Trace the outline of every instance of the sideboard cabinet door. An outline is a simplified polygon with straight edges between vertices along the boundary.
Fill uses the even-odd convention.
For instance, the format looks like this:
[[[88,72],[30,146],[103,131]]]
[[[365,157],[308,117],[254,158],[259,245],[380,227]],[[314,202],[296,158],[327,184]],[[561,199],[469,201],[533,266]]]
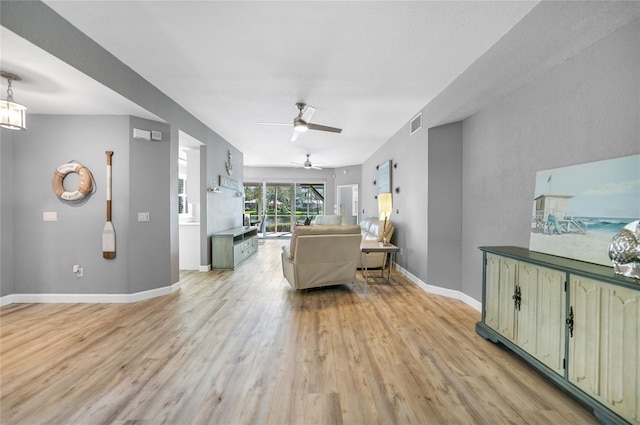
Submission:
[[[520,309],[517,313],[517,344],[526,351],[552,370],[558,374],[564,376],[565,327],[566,294],[564,288],[567,273],[525,262],[519,262],[518,271],[518,284],[520,288],[521,298]]]
[[[515,290],[517,275],[517,260],[491,254],[487,254],[485,274],[486,290],[485,323],[511,341],[515,342],[516,316],[513,297]]]
[[[494,330],[498,330],[499,318],[499,284],[500,258],[503,258],[493,254],[487,253],[486,255],[485,270],[485,290],[486,294],[485,299],[485,303],[483,307],[484,318],[484,322]]]
[[[573,312],[573,334],[569,339],[569,364],[568,377],[569,381],[618,414],[633,423],[640,424],[640,291],[605,283],[579,276],[572,275],[570,279],[570,308]]]

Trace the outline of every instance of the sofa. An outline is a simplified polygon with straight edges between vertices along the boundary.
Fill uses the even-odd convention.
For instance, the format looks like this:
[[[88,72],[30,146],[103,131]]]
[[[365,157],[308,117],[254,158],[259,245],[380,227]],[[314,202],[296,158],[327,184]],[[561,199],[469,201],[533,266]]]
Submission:
[[[364,240],[376,240],[380,242],[383,240],[383,236],[382,232],[384,225],[384,221],[376,217],[368,217],[360,220],[361,238]],[[366,264],[368,269],[373,268],[380,268],[385,265],[386,255],[385,253],[367,253]],[[389,242],[394,232],[394,227],[390,221],[387,221],[386,226],[386,238]],[[362,258],[359,258],[358,263],[358,268],[363,269]]]
[[[302,289],[343,284],[356,281],[356,272],[360,257],[361,227],[356,225],[348,226],[296,226],[288,246],[283,246],[281,256],[283,275],[294,289]]]

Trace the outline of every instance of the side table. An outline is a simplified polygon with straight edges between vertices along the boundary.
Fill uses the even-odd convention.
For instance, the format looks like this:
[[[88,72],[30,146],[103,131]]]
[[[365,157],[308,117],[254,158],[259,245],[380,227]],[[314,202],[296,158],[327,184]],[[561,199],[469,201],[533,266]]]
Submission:
[[[400,248],[392,244],[388,244],[384,245],[377,241],[373,240],[362,240],[360,247],[362,258],[363,272],[365,279],[365,285],[368,285],[368,279],[369,279],[366,261],[367,254],[381,252],[389,255],[389,268],[387,278],[388,283],[390,279],[392,263],[395,263],[396,255],[400,250]],[[384,270],[386,266],[386,260],[381,270],[383,279],[384,277]]]

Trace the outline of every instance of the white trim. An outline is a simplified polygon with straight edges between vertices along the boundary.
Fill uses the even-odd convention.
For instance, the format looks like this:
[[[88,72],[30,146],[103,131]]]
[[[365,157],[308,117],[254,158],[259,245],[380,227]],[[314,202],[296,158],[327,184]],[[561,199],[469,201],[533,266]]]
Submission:
[[[169,286],[154,289],[130,294],[32,294],[11,294],[0,298],[0,306],[3,306],[15,303],[133,303],[173,293],[181,288],[181,282],[177,282]]]
[[[131,294],[10,294],[0,298],[0,307],[16,303],[132,303],[165,295],[175,292],[181,288],[181,283],[177,282],[169,286]],[[395,263],[395,269],[405,276],[413,283],[426,292],[435,294],[462,301],[480,313],[482,309],[482,303],[462,292],[427,284],[414,275]],[[206,266],[200,266],[200,271],[206,272],[211,270],[211,265]]]
[[[198,270],[201,272],[207,272],[211,271],[211,264],[209,264],[204,266],[200,265]]]
[[[14,298],[13,294],[12,294],[1,297],[0,298],[0,307],[14,303],[13,298]]]
[[[479,312],[482,312],[482,302],[478,301],[464,293],[460,292],[461,296],[460,300],[474,309]]]
[[[417,277],[400,266],[396,262],[395,269],[405,276],[413,283],[426,292],[444,296],[450,298],[459,300],[473,308],[478,312],[482,312],[482,304],[473,298],[462,292],[461,291],[449,289],[427,284]]]

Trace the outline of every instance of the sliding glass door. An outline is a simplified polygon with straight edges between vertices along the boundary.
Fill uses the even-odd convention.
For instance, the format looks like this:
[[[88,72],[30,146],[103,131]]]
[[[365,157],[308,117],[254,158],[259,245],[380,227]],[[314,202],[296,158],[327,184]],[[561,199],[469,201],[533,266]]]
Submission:
[[[281,235],[290,233],[295,225],[303,225],[307,219],[317,215],[324,214],[324,183],[272,183],[268,182],[258,183],[251,183],[247,182],[244,186],[245,198],[245,214],[249,214],[252,225],[265,221],[265,233],[273,235]]]
[[[266,232],[279,234],[292,232],[292,220],[293,188],[293,184],[271,184],[267,183],[265,195],[266,197]]]
[[[262,183],[246,183],[244,186],[245,199],[244,204],[244,214],[250,216],[250,225],[256,225],[260,224],[264,209],[262,201]]]
[[[304,224],[305,220],[307,221],[313,218],[313,216],[324,214],[324,184],[301,183],[296,186],[295,209],[295,219],[297,224]]]

